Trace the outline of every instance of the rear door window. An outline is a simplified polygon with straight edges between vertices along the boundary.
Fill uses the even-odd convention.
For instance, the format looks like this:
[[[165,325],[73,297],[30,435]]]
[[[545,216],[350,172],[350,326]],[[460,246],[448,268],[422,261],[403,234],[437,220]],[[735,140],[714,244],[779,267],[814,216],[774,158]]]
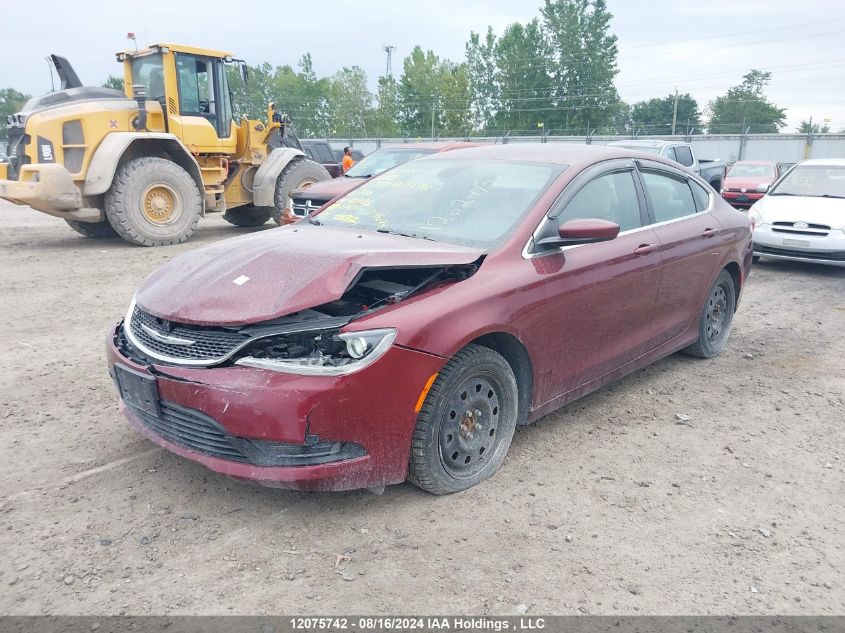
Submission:
[[[676,219],[695,214],[698,210],[689,185],[687,179],[662,171],[643,170],[641,173],[647,194],[651,203],[655,221],[658,223]]]
[[[330,163],[335,162],[334,156],[330,148],[327,144],[319,143],[315,144],[315,148],[320,161],[326,163]]]
[[[690,147],[684,146],[677,146],[673,149],[675,149],[676,157],[677,162],[686,167],[691,167],[694,163],[694,161]]]

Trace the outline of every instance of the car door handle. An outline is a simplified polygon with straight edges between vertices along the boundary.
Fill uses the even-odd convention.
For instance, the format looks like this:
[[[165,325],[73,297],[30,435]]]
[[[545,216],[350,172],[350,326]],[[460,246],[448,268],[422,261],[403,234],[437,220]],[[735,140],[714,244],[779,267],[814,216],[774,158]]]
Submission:
[[[718,233],[718,229],[710,228],[708,228],[703,231],[701,235],[706,238],[712,237],[716,235]]]
[[[653,252],[657,249],[657,244],[642,244],[634,250],[634,255],[645,255],[649,254]]]

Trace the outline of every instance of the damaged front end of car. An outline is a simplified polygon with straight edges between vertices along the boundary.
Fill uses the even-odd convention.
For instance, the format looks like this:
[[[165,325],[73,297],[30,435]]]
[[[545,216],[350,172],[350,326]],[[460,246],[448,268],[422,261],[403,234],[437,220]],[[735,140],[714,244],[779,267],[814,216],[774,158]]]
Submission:
[[[115,343],[122,353],[139,364],[197,367],[243,366],[301,375],[338,376],[358,371],[374,363],[394,342],[398,332],[390,327],[343,333],[342,329],[354,321],[434,288],[461,281],[475,274],[484,256],[469,264],[417,267],[363,268],[341,296],[332,301],[270,320],[241,326],[198,325],[174,322],[147,311],[133,301],[117,333]]]

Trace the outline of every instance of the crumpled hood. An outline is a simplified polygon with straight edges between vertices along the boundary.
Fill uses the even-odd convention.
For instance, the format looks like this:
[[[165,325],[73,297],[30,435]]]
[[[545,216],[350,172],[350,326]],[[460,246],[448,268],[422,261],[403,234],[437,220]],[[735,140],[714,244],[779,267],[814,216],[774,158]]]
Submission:
[[[425,240],[346,228],[306,225],[291,225],[224,241],[178,256],[150,275],[143,283],[136,296],[137,305],[156,316],[176,322],[204,325],[241,325],[269,320],[339,299],[363,268],[419,267],[467,264],[476,261],[485,251]]]

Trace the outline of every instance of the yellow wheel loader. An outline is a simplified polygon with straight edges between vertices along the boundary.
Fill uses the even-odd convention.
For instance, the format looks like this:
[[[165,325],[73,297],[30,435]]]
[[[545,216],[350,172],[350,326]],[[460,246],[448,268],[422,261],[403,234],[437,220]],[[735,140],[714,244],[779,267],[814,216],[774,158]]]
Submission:
[[[29,100],[21,112],[8,117],[8,162],[0,164],[0,197],[65,220],[75,230],[91,239],[118,236],[136,245],[157,246],[187,241],[204,213],[221,212],[232,225],[258,227],[272,218],[279,224],[291,191],[331,177],[324,167],[307,158],[290,126],[290,119],[269,104],[267,122],[246,119],[234,122],[226,66],[237,63],[246,81],[246,65],[227,52],[170,44],[157,44],[143,50],[119,52],[116,59],[124,65],[125,94],[113,89],[83,86],[68,62],[59,56],[51,58],[62,82],[62,90]]]

